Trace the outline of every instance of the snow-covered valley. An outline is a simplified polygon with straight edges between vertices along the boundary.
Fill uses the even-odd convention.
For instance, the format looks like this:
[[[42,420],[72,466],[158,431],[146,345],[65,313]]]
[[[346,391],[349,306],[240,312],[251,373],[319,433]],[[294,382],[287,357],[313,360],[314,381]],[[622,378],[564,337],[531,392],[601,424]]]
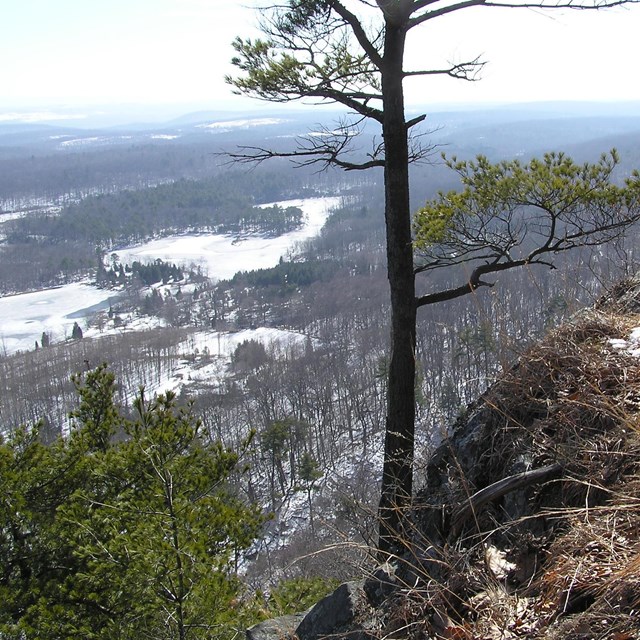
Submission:
[[[275,205],[300,207],[304,215],[304,225],[298,230],[272,238],[249,236],[241,238],[227,235],[203,234],[177,235],[155,240],[136,246],[126,247],[116,252],[120,263],[151,262],[158,258],[182,266],[198,265],[213,280],[230,278],[238,271],[274,267],[280,259],[294,252],[297,244],[317,234],[322,227],[331,209],[339,204],[340,197],[328,197],[291,200],[260,205],[264,207]],[[44,331],[54,343],[68,339],[75,321],[79,323],[88,337],[99,332],[86,333],[87,319],[98,310],[108,308],[117,296],[117,292],[99,288],[87,282],[71,284],[36,292],[0,297],[0,351],[5,355],[33,349],[36,341],[40,341]],[[139,330],[154,324],[138,318],[129,328]]]
[[[249,483],[262,505],[275,514],[256,553],[260,556],[284,550],[295,537],[309,528],[310,498],[298,479],[298,461],[305,452],[316,460],[323,475],[315,481],[315,498],[332,502],[355,477],[365,477],[363,487],[375,487],[381,444],[375,413],[364,410],[345,431],[336,416],[352,410],[363,385],[368,385],[374,402],[378,402],[375,377],[361,371],[350,375],[347,364],[355,357],[350,346],[339,357],[329,354],[328,345],[299,331],[263,326],[231,330],[199,325],[172,327],[156,316],[117,311],[120,292],[81,282],[36,292],[0,298],[0,337],[6,358],[0,373],[7,392],[0,406],[6,426],[44,419],[46,424],[66,432],[70,425],[69,412],[77,400],[70,375],[107,362],[118,380],[118,401],[128,412],[141,385],[147,398],[170,391],[192,399],[210,437],[223,439],[230,446],[239,446],[254,428],[259,435],[251,448],[252,472]],[[169,236],[106,254],[106,264],[162,261],[187,267],[196,263],[211,280],[230,279],[236,272],[273,267],[296,254],[300,243],[318,234],[333,207],[340,206],[340,196],[280,201],[276,205],[301,207],[305,222],[299,230],[276,237],[194,234]],[[288,425],[291,451],[285,463],[262,442],[262,434],[275,426]],[[238,349],[264,347],[264,357],[259,365],[237,359]],[[341,370],[355,382],[350,390],[342,378],[329,374],[328,362],[344,358]],[[75,321],[82,327],[83,339],[75,342],[69,338]],[[51,337],[51,347],[34,350],[44,331]],[[174,297],[179,285],[159,286],[165,296]],[[318,507],[317,534],[323,529],[324,508]],[[181,284],[185,296],[192,296],[194,285]],[[310,385],[304,400],[297,396],[303,385]],[[90,320],[97,311],[103,321]],[[274,395],[260,399],[263,391]],[[374,360],[366,362],[373,370]]]

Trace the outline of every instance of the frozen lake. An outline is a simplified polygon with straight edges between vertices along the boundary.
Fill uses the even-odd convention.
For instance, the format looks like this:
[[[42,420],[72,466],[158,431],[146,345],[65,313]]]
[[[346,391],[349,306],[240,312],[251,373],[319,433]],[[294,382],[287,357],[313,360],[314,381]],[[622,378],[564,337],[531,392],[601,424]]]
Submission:
[[[330,209],[340,204],[341,197],[325,197],[283,201],[274,204],[300,207],[304,214],[304,224],[299,230],[274,238],[250,236],[239,240],[233,237],[208,234],[170,236],[137,246],[126,248],[116,252],[121,262],[163,260],[185,266],[196,264],[201,266],[212,279],[228,279],[238,271],[273,267],[300,242],[318,234],[328,216]],[[84,283],[76,283],[38,292],[0,297],[0,354],[8,354],[33,349],[36,341],[40,342],[44,330],[55,343],[69,337],[75,320],[85,329],[83,319],[102,306],[106,308],[115,293]],[[260,206],[271,206],[275,203]]]
[[[114,252],[122,263],[130,264],[135,261],[149,262],[157,258],[182,266],[199,265],[210,278],[218,280],[231,278],[237,272],[276,266],[280,258],[285,256],[300,242],[318,234],[327,219],[330,210],[339,204],[341,197],[324,197],[283,201],[261,205],[267,207],[276,204],[284,207],[293,206],[301,208],[304,215],[304,224],[300,229],[274,238],[269,238],[258,236],[247,236],[240,239],[233,236],[207,234],[170,236],[139,245],[125,248]]]
[[[84,328],[82,318],[103,305],[108,307],[108,299],[114,297],[114,291],[101,290],[87,283],[74,283],[68,285],[36,292],[4,297],[0,298],[0,352],[5,355],[21,350],[30,350],[34,348],[36,339],[39,343],[44,330],[53,342],[58,342],[71,335],[71,330],[76,320]]]

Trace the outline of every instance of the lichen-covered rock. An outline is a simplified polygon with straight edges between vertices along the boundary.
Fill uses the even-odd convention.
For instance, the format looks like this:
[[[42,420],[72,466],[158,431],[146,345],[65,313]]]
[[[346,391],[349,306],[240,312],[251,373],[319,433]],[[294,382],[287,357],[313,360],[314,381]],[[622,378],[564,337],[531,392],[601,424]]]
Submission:
[[[253,626],[246,630],[246,636],[247,640],[291,640],[294,638],[296,629],[306,614],[301,612],[300,614],[288,615],[264,621]]]

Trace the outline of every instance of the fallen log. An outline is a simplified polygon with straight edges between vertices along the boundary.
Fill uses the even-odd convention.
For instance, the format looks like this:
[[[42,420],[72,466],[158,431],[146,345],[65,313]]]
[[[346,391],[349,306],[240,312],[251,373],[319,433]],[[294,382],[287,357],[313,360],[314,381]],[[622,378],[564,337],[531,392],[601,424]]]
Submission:
[[[562,470],[562,465],[558,463],[513,475],[502,479],[476,492],[462,505],[454,513],[448,537],[450,541],[458,536],[467,520],[486,504],[495,500],[515,490],[541,482],[545,481],[558,473]]]

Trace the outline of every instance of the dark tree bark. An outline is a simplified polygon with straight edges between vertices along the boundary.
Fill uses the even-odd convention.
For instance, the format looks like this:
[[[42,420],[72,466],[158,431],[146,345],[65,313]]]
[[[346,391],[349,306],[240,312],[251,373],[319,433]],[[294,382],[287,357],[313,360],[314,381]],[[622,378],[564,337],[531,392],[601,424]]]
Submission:
[[[415,420],[415,340],[416,314],[409,184],[408,136],[404,113],[403,78],[403,57],[406,35],[405,21],[387,17],[386,22],[382,77],[383,109],[383,134],[385,149],[384,183],[385,187],[385,214],[388,274],[391,303],[391,351],[389,369],[383,476],[379,518],[380,522],[379,550],[389,552],[401,531],[402,511],[410,502],[412,491],[412,480]]]

